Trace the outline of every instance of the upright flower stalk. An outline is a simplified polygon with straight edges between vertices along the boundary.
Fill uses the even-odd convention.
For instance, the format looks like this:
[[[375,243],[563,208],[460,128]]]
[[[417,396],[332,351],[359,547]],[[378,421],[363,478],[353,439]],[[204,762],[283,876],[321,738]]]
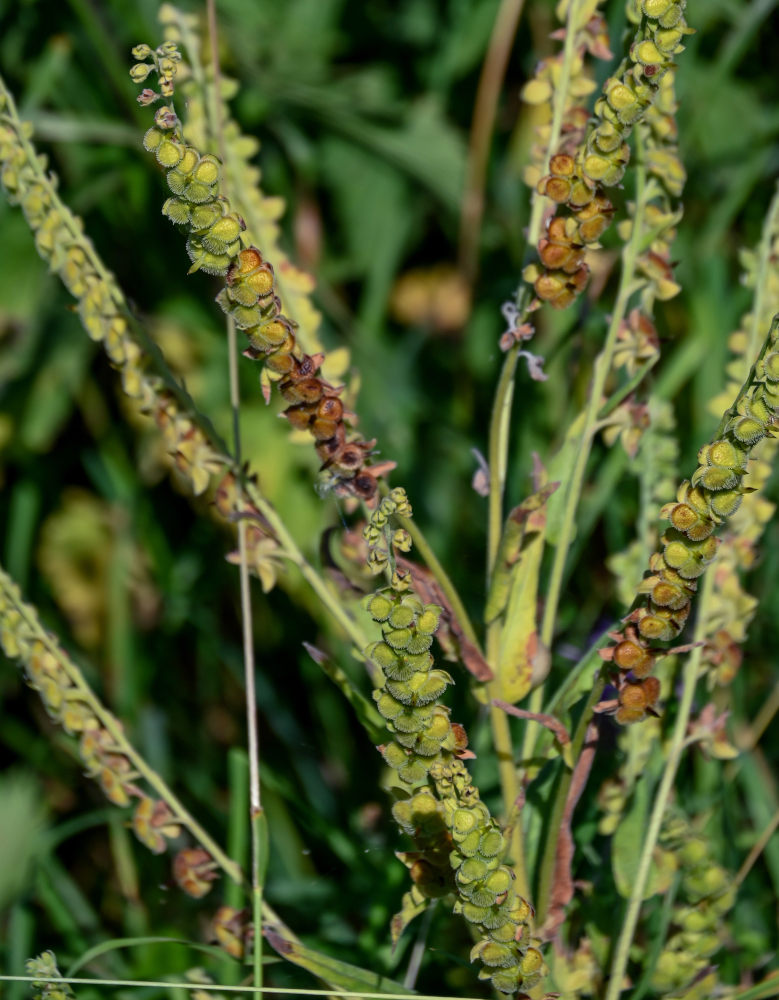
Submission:
[[[595,104],[595,119],[575,154],[563,150],[555,153],[549,164],[549,173],[538,182],[538,191],[567,210],[567,214],[557,214],[548,222],[546,233],[537,244],[541,268],[534,265],[526,273],[539,299],[557,308],[567,308],[587,285],[589,270],[585,257],[587,247],[594,247],[611,222],[613,207],[604,189],[617,185],[623,177],[630,155],[627,141],[636,123],[644,119],[657,98],[664,76],[672,66],[674,56],[683,50],[682,41],[689,30],[684,18],[685,0],[632,0],[632,13],[639,23],[628,56],[604,86],[602,95]]]
[[[0,77],[0,181],[11,204],[19,204],[34,235],[38,252],[76,300],[81,323],[91,339],[101,343],[113,367],[118,371],[124,393],[155,422],[177,472],[195,496],[214,490],[214,511],[232,526],[240,518],[248,520],[247,537],[249,564],[260,577],[266,591],[274,585],[281,555],[296,564],[322,603],[359,650],[365,645],[365,638],[356,623],[305,558],[276,511],[262,493],[253,474],[240,467],[210,423],[171,374],[157,348],[135,318],[115,278],[84,233],[82,221],[69,210],[58,194],[56,175],[49,171],[46,158],[37,152],[30,139],[32,128],[20,119],[13,99]]]
[[[529,942],[532,911],[529,903],[518,894],[511,869],[501,862],[507,842],[472,782],[463,761],[470,755],[463,727],[450,721],[450,710],[440,701],[453,678],[435,665],[430,650],[442,608],[422,602],[415,593],[408,573],[396,565],[395,553],[408,551],[412,542],[406,529],[392,527],[391,518],[412,516],[405,491],[395,488],[380,502],[364,532],[370,551],[369,564],[376,573],[386,572],[388,583],[365,600],[367,609],[383,636],[365,652],[381,670],[382,680],[373,697],[394,739],[380,748],[385,761],[399,780],[393,814],[401,827],[414,841],[416,850],[402,854],[414,884],[395,923],[395,934],[431,899],[455,895],[455,911],[463,915],[478,937],[470,958],[482,962],[481,977],[502,993],[514,993],[520,988],[530,989],[546,972],[541,953]]]
[[[167,183],[172,195],[163,205],[163,213],[187,235],[186,248],[192,263],[190,273],[199,270],[225,278],[225,285],[216,298],[219,305],[248,339],[247,358],[264,361],[265,370],[288,405],[283,414],[294,428],[307,431],[313,438],[322,466],[324,484],[338,495],[372,502],[376,496],[379,478],[395,467],[393,461],[373,465],[370,458],[375,445],[354,432],[357,417],[346,409],[340,398],[344,388],[331,385],[319,373],[325,355],[304,353],[298,346],[293,324],[282,312],[282,304],[276,292],[274,269],[256,246],[241,246],[245,222],[231,207],[220,186],[221,167],[217,157],[186,142],[181,123],[171,104],[163,104],[155,113],[155,124],[144,135],[144,146],[165,170]],[[153,52],[147,44],[135,47],[132,54],[140,61],[131,68],[133,79],[144,80],[153,69],[158,75],[160,92],[144,89],[138,101],[145,106],[173,96],[173,84],[180,55],[175,42],[166,42]]]
[[[757,443],[771,434],[779,409],[779,316],[775,316],[760,354],[733,404],[723,416],[716,437],[698,452],[699,465],[691,479],[682,482],[675,501],[664,505],[662,516],[671,523],[662,538],[662,549],[651,556],[648,576],[640,583],[636,605],[627,618],[627,628],[613,636],[615,643],[602,651],[601,656],[617,668],[618,700],[616,719],[623,723],[639,721],[652,711],[659,695],[659,682],[652,674],[656,660],[667,652],[656,643],[667,643],[677,638],[689,616],[699,577],[713,560],[719,543],[713,531],[736,513],[748,489],[743,482],[751,452]]]

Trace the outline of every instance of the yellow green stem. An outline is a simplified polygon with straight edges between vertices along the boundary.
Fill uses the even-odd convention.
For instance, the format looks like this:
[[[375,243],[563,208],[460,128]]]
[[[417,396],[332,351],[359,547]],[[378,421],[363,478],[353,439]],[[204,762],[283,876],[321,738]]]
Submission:
[[[487,591],[493,574],[503,528],[504,496],[510,435],[510,422],[516,371],[520,347],[515,344],[506,354],[494,400],[490,425],[488,454],[489,480],[487,543]],[[520,893],[529,898],[529,891],[522,826],[515,812],[521,788],[514,760],[514,751],[509,722],[505,713],[493,706],[489,709],[494,748],[498,758],[504,816],[511,829],[510,850]],[[559,144],[575,50],[573,26],[583,0],[570,0],[560,79],[554,95],[553,119],[542,174],[547,171],[550,159]],[[539,239],[544,209],[549,200],[534,192],[531,202],[531,213],[527,236],[527,251],[532,251]],[[497,663],[500,646],[501,621],[496,619],[487,629],[486,647],[487,661],[494,671]],[[521,321],[531,297],[524,282],[516,295]],[[501,694],[493,685],[487,685],[489,700]]]

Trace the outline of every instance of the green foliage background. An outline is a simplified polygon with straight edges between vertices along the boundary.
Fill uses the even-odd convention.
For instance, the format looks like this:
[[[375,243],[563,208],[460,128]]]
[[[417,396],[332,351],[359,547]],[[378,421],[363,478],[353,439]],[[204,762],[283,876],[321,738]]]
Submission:
[[[485,503],[471,488],[472,448],[484,449],[492,395],[500,363],[501,305],[519,283],[529,194],[520,179],[533,131],[518,89],[552,45],[553,3],[528,0],[503,89],[488,177],[480,272],[470,313],[444,331],[431,322],[399,323],[389,307],[396,281],[411,269],[454,264],[474,93],[498,3],[488,0],[220,0],[221,68],[241,84],[232,108],[244,131],[260,138],[264,190],[287,200],[283,239],[292,259],[315,273],[327,347],[348,344],[359,377],[361,428],[393,460],[424,528],[475,614],[483,601]],[[46,274],[21,213],[0,200],[0,549],[3,563],[78,657],[145,754],[213,831],[223,833],[230,800],[228,755],[244,741],[237,577],[224,557],[232,542],[200,505],[171,489],[149,430],[128,424],[107,359],[85,336],[58,279]],[[0,6],[0,68],[62,181],[62,192],[142,316],[147,318],[201,406],[223,428],[229,428],[224,332],[211,279],[190,275],[178,234],[160,214],[163,180],[139,142],[148,118],[126,73],[130,45],[160,40],[154,0],[8,0]],[[381,764],[341,698],[300,646],[301,638],[328,649],[369,690],[299,579],[289,573],[278,590],[254,598],[265,797],[273,839],[268,898],[306,941],[360,965],[397,975],[408,958],[407,941],[391,955],[387,927],[407,880],[392,852],[401,846],[379,784]],[[689,0],[686,18],[695,28],[678,74],[680,147],[689,173],[676,251],[683,294],[657,311],[664,352],[655,381],[675,401],[685,470],[715,425],[706,403],[723,388],[728,336],[750,299],[739,285],[738,249],[756,244],[779,168],[775,0]],[[167,860],[145,854],[91,784],[80,778],[78,760],[9,663],[0,670],[0,865],[0,963],[8,971],[47,946],[72,959],[100,940],[149,933],[197,938],[202,908],[168,886]],[[532,452],[548,458],[582,404],[607,307],[588,299],[562,315],[543,314],[537,348],[546,351],[547,384],[519,375],[510,501],[528,492]],[[564,600],[558,641],[580,650],[619,608],[605,558],[631,541],[637,491],[624,454],[597,445],[576,544],[580,560]],[[254,368],[242,365],[244,450],[308,554],[316,560],[323,529],[343,523],[338,502],[313,490],[314,458],[306,447],[287,445],[287,428],[262,401]],[[773,722],[757,756],[736,769],[737,780],[722,787],[719,768],[697,757],[687,765],[688,809],[716,816],[710,832],[724,864],[736,870],[746,851],[743,830],[762,827],[779,804],[777,728]],[[774,685],[779,615],[779,531],[769,525],[760,567],[749,587],[762,604],[733,696],[740,725],[752,718]],[[738,903],[729,972],[771,966],[776,946],[774,907],[779,885],[779,841],[773,840]],[[432,957],[420,987],[473,992],[464,930],[443,920],[431,930]],[[102,974],[141,977],[178,972],[198,959],[171,946],[147,946],[104,958]],[[470,722],[478,781],[489,800],[497,781],[475,704],[461,693],[455,717]],[[581,817],[580,844],[590,864],[602,851],[594,814]],[[615,48],[624,22],[621,2],[608,7]],[[274,982],[302,982],[293,971],[278,967]],[[611,892],[607,869],[592,905]]]

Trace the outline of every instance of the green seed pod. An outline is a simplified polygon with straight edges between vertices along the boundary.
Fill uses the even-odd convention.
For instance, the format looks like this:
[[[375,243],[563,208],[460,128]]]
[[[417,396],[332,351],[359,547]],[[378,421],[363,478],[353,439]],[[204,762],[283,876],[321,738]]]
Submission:
[[[651,598],[654,603],[660,607],[666,607],[676,611],[689,607],[690,601],[688,593],[681,587],[677,585],[666,581],[660,580],[653,588],[651,592]]]
[[[182,144],[166,136],[162,141],[158,143],[155,149],[155,155],[160,165],[167,169],[176,167],[180,162],[184,154],[184,148]]]
[[[398,777],[407,784],[413,785],[425,779],[430,765],[430,760],[414,756],[409,757],[404,765],[397,769]]]
[[[738,441],[750,447],[766,435],[766,429],[763,423],[753,417],[746,417],[734,418],[728,425],[728,432],[732,434]]]
[[[198,182],[209,187],[218,183],[220,171],[218,159],[211,154],[204,154],[192,171],[194,179]]]
[[[529,947],[518,965],[523,976],[529,976],[539,972],[544,966],[544,962],[542,954],[536,948]]]
[[[731,469],[741,469],[746,457],[744,451],[726,439],[720,439],[701,449],[698,457],[701,464],[705,463],[712,466],[720,466]]]
[[[182,196],[194,204],[201,204],[212,200],[216,197],[217,189],[215,185],[210,186],[192,179],[187,179],[183,185]]]
[[[462,864],[456,874],[457,879],[459,884],[465,886],[482,879],[488,874],[487,864],[482,860],[478,858],[468,858]]]
[[[739,507],[743,499],[743,494],[737,490],[731,490],[712,494],[710,504],[712,512],[719,517],[727,519],[733,515]]]
[[[418,655],[423,653],[429,649],[432,644],[432,636],[418,633],[412,636],[406,648],[408,653]]]
[[[499,896],[508,891],[512,883],[512,875],[509,869],[505,867],[500,867],[489,875],[485,881],[485,888]]]
[[[424,672],[428,672],[433,665],[433,656],[428,652],[424,652],[416,654],[411,652],[408,649],[401,654],[399,654],[404,662],[415,671]]]
[[[624,129],[611,122],[602,122],[597,128],[593,134],[592,139],[594,146],[603,153],[607,154],[612,152],[619,148],[624,141],[623,136]]]
[[[407,628],[398,628],[396,629],[384,629],[384,636],[385,640],[394,650],[405,649],[408,645],[412,635],[411,630]]]
[[[677,851],[680,863],[686,868],[694,868],[701,865],[707,865],[709,862],[709,851],[707,843],[704,838],[696,836],[688,839],[681,846]]]
[[[190,223],[190,206],[186,201],[173,197],[167,199],[162,206],[162,214],[166,216],[175,224],[184,225]]]
[[[775,383],[779,382],[779,352],[774,351],[766,354],[766,355],[759,364],[757,370],[758,377],[764,378],[770,382]]]
[[[458,852],[461,859],[455,864],[450,855],[450,863],[453,868],[458,867],[461,862],[466,858],[477,856],[480,837],[479,830],[474,830],[466,837],[458,842]]]
[[[191,237],[186,244],[186,250],[193,263],[188,273],[193,273],[199,270],[216,275],[225,275],[232,261],[232,257],[229,253],[217,254],[211,252],[204,247],[200,241]]]
[[[695,486],[700,485],[709,491],[731,490],[739,484],[739,477],[736,471],[724,466],[700,466],[693,475],[692,482]]]
[[[681,571],[681,567],[684,566],[693,554],[690,545],[685,541],[675,538],[671,538],[665,545],[663,555],[665,562],[672,568]],[[680,572],[680,575],[685,575]]]
[[[400,710],[393,720],[393,730],[397,733],[418,734],[423,732],[432,719],[432,709],[415,706],[402,706]],[[413,741],[403,741],[398,737],[399,742],[404,746],[408,747],[413,745]]]
[[[710,929],[716,925],[716,917],[711,910],[701,907],[691,907],[684,910],[680,911],[675,918],[679,925],[686,934],[699,934]]]
[[[382,755],[386,763],[392,768],[396,770],[408,762],[408,753],[400,746],[394,742],[384,746],[382,750]]]
[[[647,39],[631,45],[630,55],[633,61],[645,66],[662,64],[664,61],[664,56],[652,40]]]
[[[663,15],[658,18],[658,22],[662,28],[673,28],[679,23],[683,15],[683,5],[680,3],[673,3]]]
[[[707,517],[702,516],[687,504],[681,503],[672,505],[670,511],[666,514],[674,527],[685,534],[689,538],[694,541],[701,541],[713,533],[714,523]]]
[[[450,821],[450,825],[452,829],[452,836],[456,844],[460,842],[477,828],[478,822],[478,818],[472,811],[460,808],[458,808],[454,813]]]
[[[522,982],[522,976],[518,967],[513,969],[501,970],[491,975],[488,974],[483,976],[480,972],[479,978],[489,979],[493,988],[502,993],[507,994],[513,994],[517,992]]]
[[[408,681],[417,671],[415,666],[409,663],[402,657],[395,655],[393,661],[387,664],[383,669],[387,678],[396,681]]]
[[[656,614],[647,613],[638,621],[638,630],[643,637],[651,641],[669,641],[675,638],[681,629],[675,627],[672,622]]]
[[[244,227],[236,214],[230,214],[224,216],[209,227],[208,233],[203,236],[203,242],[207,247],[209,244],[209,240],[228,245],[237,241]],[[193,224],[196,224],[194,220],[194,212],[193,215]]]
[[[490,912],[495,914],[501,921],[500,925],[496,927],[492,927],[486,920],[482,922],[484,927],[488,929],[490,938],[499,943],[511,943],[515,940],[516,927],[503,912],[503,908],[493,907]]]
[[[154,127],[150,127],[144,135],[142,140],[144,148],[149,152],[154,152],[158,147],[165,137],[165,134],[160,130]]]
[[[488,967],[508,968],[516,966],[516,953],[512,947],[489,940],[484,940],[477,943],[473,948],[470,955],[471,962],[479,960]]]
[[[367,602],[366,609],[374,620],[379,623],[387,620],[392,612],[395,605],[393,601],[384,593],[377,593],[370,596]]]
[[[468,900],[461,904],[461,912],[464,918],[469,922],[474,924],[478,924],[482,923],[490,912],[490,907],[478,906]]]
[[[479,847],[479,851],[482,856],[486,858],[490,858],[498,856],[502,854],[505,848],[505,839],[498,829],[490,829],[482,835]]]
[[[415,693],[417,704],[424,705],[436,700],[442,695],[448,685],[453,683],[451,676],[443,670],[432,670],[423,682],[418,688]],[[416,678],[421,675],[415,675]]]
[[[670,9],[675,6],[674,0],[641,0],[641,9],[645,16],[653,19],[657,19],[667,14]]]
[[[377,709],[384,719],[391,721],[403,711],[404,706],[394,698],[387,691],[374,691],[373,695],[376,702]]]
[[[406,629],[413,624],[415,616],[412,608],[401,604],[394,607],[389,617],[389,621],[392,626],[397,629],[404,628]]]
[[[671,56],[679,50],[679,46],[684,36],[684,32],[675,26],[658,30],[654,34],[654,40],[657,47],[662,54],[666,56]]]
[[[431,604],[425,606],[417,621],[417,628],[418,632],[432,635],[437,631],[442,613],[442,609],[436,605]]]
[[[694,902],[719,893],[726,889],[728,877],[724,869],[717,865],[709,865],[708,867],[697,869],[685,874],[683,878],[683,886],[690,899]]]

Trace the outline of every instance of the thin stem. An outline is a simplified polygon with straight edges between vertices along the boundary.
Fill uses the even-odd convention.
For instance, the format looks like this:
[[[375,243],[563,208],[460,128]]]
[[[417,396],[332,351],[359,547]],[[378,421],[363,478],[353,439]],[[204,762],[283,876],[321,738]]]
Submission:
[[[507,352],[493,404],[490,427],[488,460],[490,489],[488,500],[487,579],[487,590],[490,585],[500,544],[503,527],[503,499],[506,477],[510,419],[514,389],[514,376],[519,355],[519,346],[515,345]]]
[[[491,139],[493,134],[498,103],[508,62],[525,0],[502,0],[493,27],[483,62],[476,95],[469,141],[466,182],[462,208],[459,239],[459,256],[460,268],[469,283],[473,282],[477,271],[479,240],[484,209],[484,192]]]
[[[741,750],[751,750],[757,745],[766,729],[779,709],[779,684],[776,684],[763,703],[752,724],[739,736],[738,743]]]
[[[496,559],[502,527],[503,500],[509,443],[509,426],[514,387],[514,379],[520,347],[517,343],[506,354],[494,401],[490,427],[489,450],[490,481],[487,560],[488,587]],[[553,117],[541,175],[547,173],[550,160],[559,145],[568,96],[568,90],[575,51],[574,43],[575,33],[573,28],[584,0],[571,0],[568,11],[562,64],[553,97]],[[534,191],[531,198],[531,211],[526,240],[527,252],[532,253],[539,240],[543,213],[550,200]],[[523,321],[529,300],[528,286],[523,282],[518,287],[515,297],[520,316],[519,322]]]
[[[693,641],[700,644],[693,649],[684,668],[682,695],[663,773],[654,803],[626,911],[615,950],[605,1000],[617,1000],[621,991],[652,861],[652,856],[658,840],[663,820],[684,748],[686,732],[690,718],[702,654],[702,642],[706,635],[709,608],[714,586],[714,573],[708,572],[704,577],[699,606],[699,613]]]
[[[779,810],[777,810],[760,835],[760,836],[739,869],[733,880],[733,888],[737,888],[743,881],[760,856],[767,845],[773,834],[779,826]]]
[[[510,422],[514,391],[514,382],[520,348],[518,343],[507,351],[495,395],[490,425],[488,450],[489,466],[489,484],[487,542],[487,592],[493,575],[503,528],[503,505],[510,438]],[[514,754],[509,723],[506,714],[492,706],[490,712],[494,747],[498,756],[504,810],[508,823],[514,817],[521,787],[514,762]],[[568,91],[575,50],[573,28],[583,0],[571,0],[568,11],[562,64],[559,79],[553,95],[553,116],[542,172],[547,173],[550,159],[558,147],[568,96]],[[518,881],[529,889],[524,852],[524,840],[521,822],[516,817],[511,830],[510,849],[515,860],[514,869]],[[549,201],[534,191],[531,200],[531,211],[526,240],[527,254],[532,253],[539,239],[544,210]],[[486,648],[488,664],[495,669],[500,648],[501,621],[497,618],[487,629]],[[515,295],[520,323],[524,320],[530,299],[527,285],[522,281]],[[487,689],[491,699],[500,695],[493,684]]]
[[[518,348],[512,348],[507,354],[494,400],[490,431],[489,447],[490,490],[488,504],[487,583],[488,589],[498,552],[502,530],[503,493],[505,485],[510,414],[514,387],[514,375],[518,358]],[[530,888],[526,865],[523,829],[517,813],[521,789],[515,764],[510,725],[507,714],[491,703],[501,695],[499,684],[494,681],[487,686],[490,703],[490,720],[494,750],[497,757],[505,824],[510,828],[509,849],[519,894],[530,901]],[[499,657],[501,634],[501,623],[497,619],[487,627],[486,652],[488,664],[495,670]]]
[[[243,650],[249,769],[249,795],[251,842],[251,883],[254,932],[253,943],[253,984],[257,989],[263,986],[262,952],[262,911],[264,875],[263,862],[261,784],[260,739],[257,705],[250,583],[247,550],[247,522],[242,518],[237,525]],[[210,96],[211,125],[218,141],[220,157],[224,163],[224,138],[220,109],[220,89],[221,85],[215,0],[207,0],[207,14],[213,78]],[[232,317],[228,315],[226,323],[230,402],[233,421],[233,449],[237,465],[241,465],[240,409],[240,389],[237,359],[238,349],[235,324]]]

